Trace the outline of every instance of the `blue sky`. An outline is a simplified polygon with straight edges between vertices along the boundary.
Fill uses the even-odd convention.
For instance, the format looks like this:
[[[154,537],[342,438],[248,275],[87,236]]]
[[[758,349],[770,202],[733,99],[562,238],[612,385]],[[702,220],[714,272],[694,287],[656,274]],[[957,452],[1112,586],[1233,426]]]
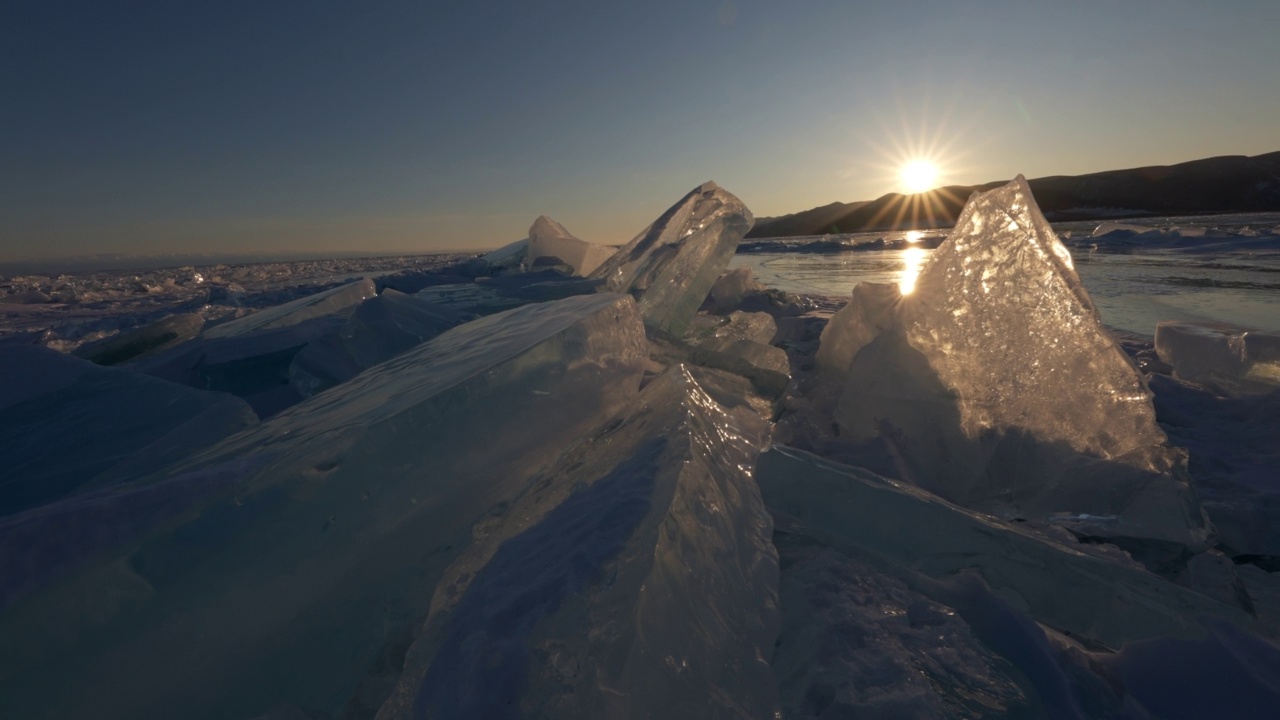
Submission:
[[[98,253],[413,251],[492,247],[520,238],[537,214],[550,214],[583,239],[622,243],[693,186],[711,178],[741,197],[759,217],[791,212],[834,201],[868,200],[898,188],[895,168],[914,154],[932,154],[947,184],[1078,173],[1228,154],[1251,155],[1280,150],[1280,4],[1273,0],[1206,2],[1116,0],[1079,2],[754,0],[583,2],[74,2],[9,0],[0,11],[0,131],[0,260]]]

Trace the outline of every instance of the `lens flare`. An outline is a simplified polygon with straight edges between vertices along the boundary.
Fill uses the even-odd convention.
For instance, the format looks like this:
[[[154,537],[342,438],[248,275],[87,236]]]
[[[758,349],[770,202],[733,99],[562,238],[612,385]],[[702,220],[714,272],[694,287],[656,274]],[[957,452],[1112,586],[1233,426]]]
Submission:
[[[912,160],[902,167],[900,174],[900,179],[906,192],[914,194],[924,192],[933,189],[939,173],[937,167],[934,163],[924,160]]]

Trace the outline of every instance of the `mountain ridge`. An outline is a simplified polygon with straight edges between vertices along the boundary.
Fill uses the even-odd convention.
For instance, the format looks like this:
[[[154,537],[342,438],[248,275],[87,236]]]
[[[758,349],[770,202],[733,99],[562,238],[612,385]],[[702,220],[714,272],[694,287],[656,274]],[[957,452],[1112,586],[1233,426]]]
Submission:
[[[1070,176],[1054,175],[1028,180],[1038,204],[1050,221],[1130,218],[1148,216],[1280,211],[1280,151],[1253,156],[1234,155],[1205,158],[1171,165],[1145,166]],[[917,194],[889,193],[874,200],[850,203],[837,202],[783,216],[759,218],[747,238],[786,237],[897,229],[922,229],[951,226],[970,195],[1005,184],[1006,179],[975,185],[952,185]]]

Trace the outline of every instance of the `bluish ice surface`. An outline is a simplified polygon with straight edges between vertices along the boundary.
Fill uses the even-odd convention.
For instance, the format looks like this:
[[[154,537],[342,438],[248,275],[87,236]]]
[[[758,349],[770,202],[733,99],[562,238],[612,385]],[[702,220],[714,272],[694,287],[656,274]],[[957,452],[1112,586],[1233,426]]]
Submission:
[[[1071,249],[1077,270],[1107,326],[1151,337],[1159,320],[1223,321],[1257,329],[1280,330],[1280,230],[1280,213],[1261,214],[1186,218],[1154,218],[1125,221],[1157,228],[1220,228],[1225,237],[1188,238],[1183,244],[1138,238],[1112,244],[1089,236],[1098,221],[1054,224]],[[750,266],[755,278],[769,286],[791,292],[847,298],[858,282],[901,282],[916,271],[933,250],[923,247],[863,251],[812,253],[802,251],[803,241],[797,241],[795,252],[738,254],[730,267]],[[906,232],[841,235],[851,246],[878,239],[901,240]],[[926,238],[946,233],[941,230],[927,232]]]

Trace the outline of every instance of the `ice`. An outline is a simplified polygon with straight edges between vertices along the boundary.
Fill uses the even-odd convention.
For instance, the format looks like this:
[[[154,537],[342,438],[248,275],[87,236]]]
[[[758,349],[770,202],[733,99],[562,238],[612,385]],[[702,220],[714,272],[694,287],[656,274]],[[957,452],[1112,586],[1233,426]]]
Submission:
[[[1037,695],[1019,686],[1022,674],[1010,671],[1010,662],[985,645],[958,611],[907,586],[904,582],[876,569],[871,562],[854,558],[803,535],[778,530],[773,537],[783,568],[780,581],[781,631],[771,661],[778,683],[785,718],[886,717],[970,720],[981,718],[1036,717]]]
[[[211,328],[203,334],[208,338],[227,338],[241,336],[258,331],[285,327],[312,319],[350,312],[357,304],[377,294],[373,280],[363,279],[311,295],[280,305]]]
[[[898,284],[861,282],[853,288],[851,300],[832,317],[823,330],[815,360],[816,371],[821,382],[835,390],[829,399],[832,404],[839,397],[839,390],[846,381],[851,362],[858,352],[893,324],[895,309],[901,298]]]
[[[673,338],[683,337],[688,324],[732,258],[739,242],[754,222],[752,214],[740,200],[711,181],[692,191],[593,272],[592,277],[603,278],[609,291],[629,293],[636,297],[647,327]]]
[[[823,338],[822,360],[830,374],[845,356],[852,356],[834,417],[842,440],[858,442],[886,441],[900,462],[902,477],[962,505],[1010,518],[1054,519],[1082,535],[1106,537],[1144,553],[1162,545],[1175,557],[1184,546],[1200,552],[1212,544],[1211,527],[1196,502],[1185,471],[1185,454],[1173,448],[1157,424],[1150,393],[1141,374],[1104,329],[1067,252],[1041,214],[1021,176],[1005,186],[971,197],[951,234],[920,271],[912,292],[894,301],[891,289],[872,287],[833,320]]]
[[[1172,366],[1176,377],[1203,385],[1215,391],[1232,396],[1267,393],[1280,389],[1280,332],[1259,331],[1224,323],[1184,321],[1162,321],[1156,327],[1155,343],[1160,359]]]
[[[1091,236],[1096,238],[1104,236],[1129,237],[1147,235],[1157,235],[1161,233],[1159,229],[1146,226],[1113,222],[1104,222],[1096,227]]]
[[[490,269],[505,269],[518,267],[527,259],[529,247],[529,239],[525,238],[505,245],[484,255],[480,258]]]
[[[7,439],[0,446],[0,515],[9,515],[66,497],[86,487],[124,481],[177,461],[257,422],[246,403],[226,395],[199,391],[136,373],[103,367],[38,346],[0,347],[0,437]]]
[[[35,589],[0,617],[0,696],[16,717],[191,718],[253,717],[283,700],[337,716],[365,675],[426,616],[439,578],[485,526],[476,524],[529,489],[531,476],[634,399],[649,350],[635,302],[627,296],[595,294],[523,307],[457,327],[176,466],[127,498],[111,496],[65,509],[59,527],[89,527],[112,543],[82,546],[74,570],[59,582]],[[17,543],[0,548],[0,584],[21,584],[54,537],[31,530],[45,544]],[[176,515],[155,516],[157,501],[177,483],[191,506]]]
[[[1280,403],[1275,402],[1274,395],[1219,396],[1198,386],[1156,374],[1150,380],[1159,420],[1173,442],[1189,450],[1189,466],[1200,501],[1215,524],[1220,548],[1240,561],[1259,562],[1274,570],[1280,570],[1280,456]]]
[[[976,572],[992,590],[1044,624],[1115,650],[1132,640],[1159,637],[1193,637],[1204,629],[1202,616],[1220,617],[1244,627],[1252,627],[1252,620],[1244,611],[1175,584],[1131,564],[1116,562],[997,519],[961,508],[918,488],[790,448],[776,446],[760,458],[755,476],[770,512],[788,514],[832,546],[878,558],[885,571],[912,585],[916,573],[943,580],[962,572]]]
[[[710,297],[712,304],[711,311],[721,314],[726,314],[740,308],[746,299],[754,293],[763,292],[764,286],[752,279],[751,267],[739,267],[724,273],[716,282],[710,290]]]
[[[80,346],[74,351],[74,355],[102,365],[115,365],[172,347],[198,335],[206,321],[200,314],[184,313],[170,316],[144,327]]]
[[[768,431],[768,423],[747,406],[730,409],[718,405],[680,365],[674,365],[651,382],[620,418],[582,441],[534,480],[530,491],[511,504],[498,507],[472,530],[476,540],[450,567],[436,590],[423,634],[408,655],[399,685],[377,717],[388,720],[428,717],[515,717],[506,709],[520,707],[522,717],[772,718],[779,708],[769,662],[777,629],[777,556],[770,543],[771,523],[751,477],[751,468]]]
[[[590,243],[574,237],[561,225],[543,214],[537,218],[529,230],[528,251],[527,261],[530,268],[536,268],[545,264],[561,264],[569,266],[574,275],[587,276],[617,251],[617,248]]]
[[[777,331],[776,323],[768,313],[746,313],[736,310],[727,317],[699,315],[694,318],[682,345],[689,349],[691,361],[705,366],[722,369],[748,378],[763,392],[774,397],[781,395],[785,390],[790,379],[790,365],[785,351],[769,344]]]
[[[363,370],[390,359],[458,325],[473,319],[472,315],[432,304],[413,296],[387,288],[379,295],[362,302],[336,334],[324,336],[310,343],[294,356],[288,371],[290,384],[305,397],[349,379]]]
[[[460,311],[484,315],[500,312],[532,302],[543,302],[597,292],[603,283],[599,280],[570,277],[555,269],[546,269],[542,271],[478,278],[471,282],[434,285],[419,290],[416,295],[427,302],[452,308]]]
[[[260,417],[269,417],[301,400],[303,396],[290,385],[290,367],[299,352],[310,345],[336,335],[347,321],[342,315],[317,317],[281,327],[218,337],[203,336],[131,363],[130,368],[164,379],[196,388],[229,393],[244,398]]]
[[[0,303],[15,304],[44,304],[53,302],[53,298],[38,289],[28,289],[11,293],[0,297]]]

